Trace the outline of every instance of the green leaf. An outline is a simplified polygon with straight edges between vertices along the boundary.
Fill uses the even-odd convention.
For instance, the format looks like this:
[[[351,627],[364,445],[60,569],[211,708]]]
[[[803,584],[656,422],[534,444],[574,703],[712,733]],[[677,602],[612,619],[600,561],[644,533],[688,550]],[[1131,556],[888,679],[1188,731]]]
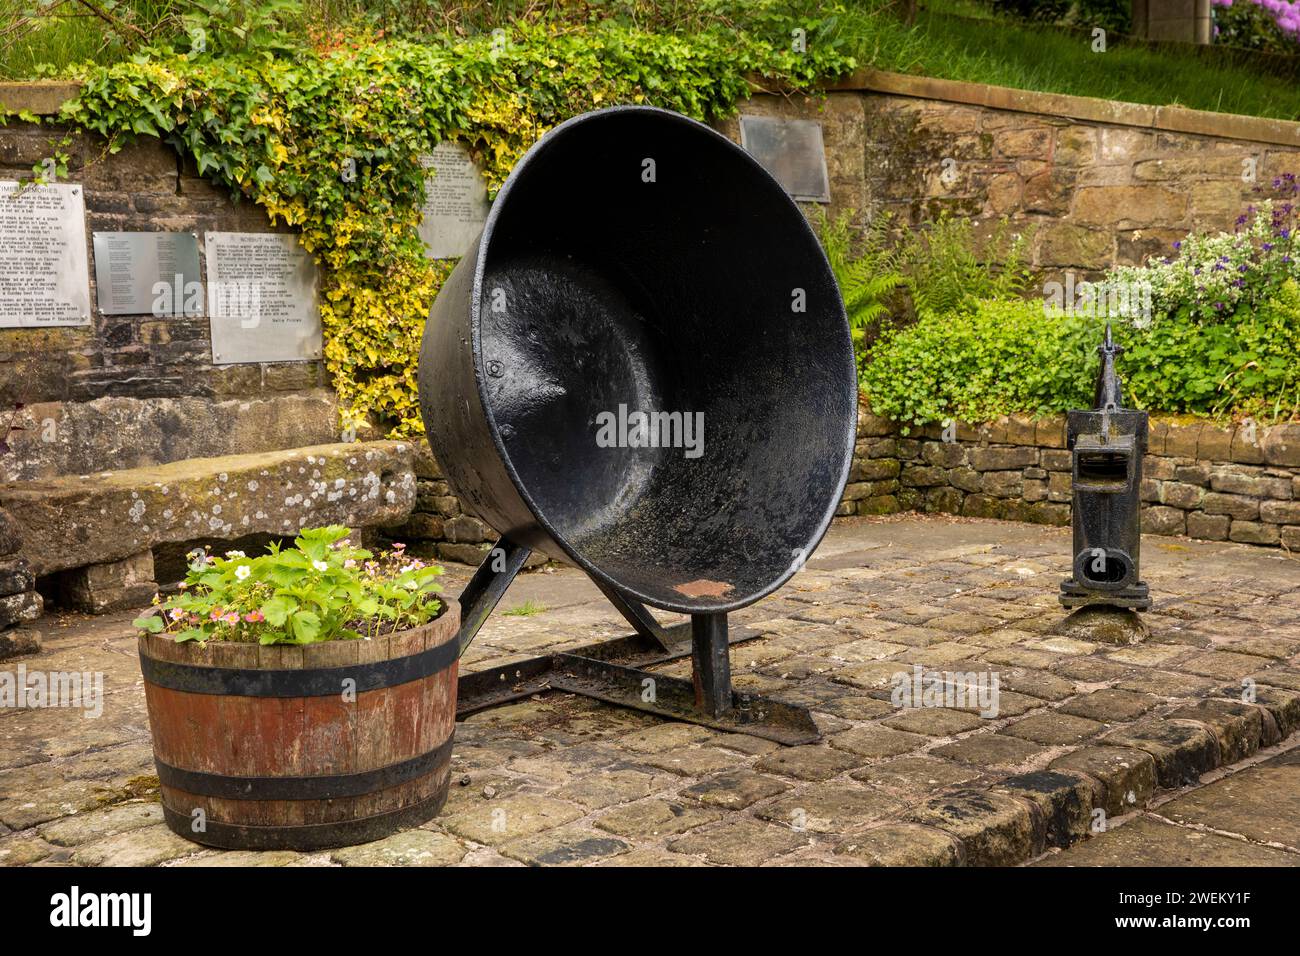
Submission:
[[[275,627],[283,627],[290,614],[297,609],[298,603],[291,598],[277,595],[262,605],[260,611],[266,619],[267,623]]]
[[[300,643],[309,643],[315,641],[320,632],[320,618],[312,611],[298,610],[289,619],[290,629]]]

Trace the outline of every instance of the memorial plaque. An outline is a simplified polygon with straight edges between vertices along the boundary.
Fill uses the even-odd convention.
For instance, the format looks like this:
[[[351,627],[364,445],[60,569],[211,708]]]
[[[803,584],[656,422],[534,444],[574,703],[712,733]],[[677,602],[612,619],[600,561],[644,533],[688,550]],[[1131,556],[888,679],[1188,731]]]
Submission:
[[[35,185],[0,180],[0,327],[85,326],[91,323],[88,261],[86,245],[84,197],[80,185],[60,184]]]
[[[208,312],[210,319],[213,361],[217,365],[264,362],[309,361],[321,358],[322,336],[317,294],[317,272],[312,258],[292,234],[210,232],[205,234]]]
[[[486,196],[486,187],[481,174],[464,148],[456,143],[442,143],[420,161],[433,172],[426,180],[426,199],[423,209],[423,219],[419,231],[430,259],[456,258],[464,255],[478,236],[486,219],[489,206]]]
[[[741,144],[776,179],[795,200],[830,203],[829,184],[821,125],[817,121],[785,119],[761,116],[741,116],[740,120]]]
[[[97,232],[93,234],[97,304],[101,313],[112,315],[202,316],[204,312],[202,287],[197,240],[195,234],[182,232]]]

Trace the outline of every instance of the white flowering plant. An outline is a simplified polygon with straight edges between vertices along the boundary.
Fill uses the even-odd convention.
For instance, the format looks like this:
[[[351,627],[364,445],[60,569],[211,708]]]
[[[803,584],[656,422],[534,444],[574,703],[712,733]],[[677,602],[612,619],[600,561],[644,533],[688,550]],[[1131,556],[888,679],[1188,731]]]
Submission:
[[[1233,318],[1240,309],[1244,311],[1240,318],[1249,318],[1254,309],[1275,295],[1289,278],[1300,280],[1295,231],[1297,223],[1296,178],[1291,173],[1272,181],[1278,199],[1262,199],[1237,219],[1235,231],[1212,234],[1193,234],[1174,244],[1173,255],[1138,267],[1119,267],[1108,273],[1107,281],[1132,284],[1128,288],[1150,287],[1153,317],[1181,315],[1205,323],[1219,323]]]
[[[405,546],[394,542],[391,550],[375,553],[348,543],[349,529],[340,525],[303,530],[290,549],[271,544],[266,554],[251,558],[237,550],[218,558],[204,550],[191,552],[189,569],[179,591],[165,599],[155,598],[155,607],[133,623],[145,632],[167,634],[178,642],[215,640],[299,645],[334,640],[370,639],[421,625],[441,614],[443,604],[436,596],[442,568],[405,555]]]

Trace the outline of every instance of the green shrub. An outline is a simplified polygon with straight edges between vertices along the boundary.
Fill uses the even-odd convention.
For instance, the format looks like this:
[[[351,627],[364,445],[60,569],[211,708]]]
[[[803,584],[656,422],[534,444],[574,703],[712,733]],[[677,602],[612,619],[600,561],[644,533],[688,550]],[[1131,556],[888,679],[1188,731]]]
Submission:
[[[1132,23],[1128,0],[987,0],[994,10],[1022,19],[1064,24],[1082,27],[1101,27],[1109,31],[1124,33],[1130,31]]]
[[[911,424],[956,419],[982,421],[1013,412],[1046,413],[1090,406],[1104,319],[1046,311],[1039,301],[982,301],[970,312],[924,313],[913,326],[888,332],[870,349],[861,383],[874,412]],[[1125,349],[1119,366],[1128,405],[1153,411],[1248,415],[1266,420],[1288,419],[1300,412],[1300,285],[1290,280],[1256,310],[1243,310],[1214,322],[1201,320],[1183,310],[1141,327],[1116,322],[1115,338]]]
[[[1280,55],[1295,55],[1298,51],[1296,34],[1285,32],[1279,24],[1280,17],[1259,4],[1245,0],[1230,4],[1217,0],[1213,5],[1213,11],[1215,30],[1214,43]]]
[[[1149,288],[1153,314],[1157,318],[1184,311],[1207,324],[1230,319],[1239,310],[1251,315],[1261,304],[1271,299],[1286,280],[1300,279],[1300,243],[1295,232],[1300,222],[1295,203],[1300,190],[1293,175],[1288,174],[1273,181],[1282,201],[1263,199],[1238,218],[1234,232],[1192,234],[1174,244],[1174,255],[1136,267],[1113,268],[1106,279],[1134,289]]]
[[[1017,300],[979,300],[968,310],[922,313],[914,325],[886,332],[870,350],[861,383],[874,412],[912,425],[953,417],[981,422],[1009,412],[1048,412],[1090,400],[1096,357],[1098,321],[1045,313],[1041,302]]]
[[[1158,410],[1247,415],[1268,420],[1293,417],[1300,406],[1300,288],[1292,279],[1256,309],[1238,309],[1233,315],[1217,322],[1199,321],[1183,313],[1157,320],[1147,329],[1122,328],[1120,338],[1127,350],[1121,360],[1121,372],[1138,407]]]

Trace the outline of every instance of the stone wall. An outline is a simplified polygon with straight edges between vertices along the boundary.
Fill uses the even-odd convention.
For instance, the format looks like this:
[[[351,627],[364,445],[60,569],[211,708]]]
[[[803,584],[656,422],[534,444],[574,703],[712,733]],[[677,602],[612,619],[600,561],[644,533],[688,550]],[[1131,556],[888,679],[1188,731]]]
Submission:
[[[476,517],[463,511],[459,500],[454,494],[439,464],[430,453],[425,442],[417,447],[414,459],[414,470],[416,477],[416,493],[413,511],[403,523],[382,529],[387,538],[408,544],[414,553],[444,561],[456,561],[469,564],[480,563],[498,536],[494,530]]]
[[[213,365],[208,318],[101,315],[96,309],[89,327],[0,328],[0,427],[15,426],[0,457],[0,479],[17,480],[161,464],[187,457],[223,455],[324,443],[339,439],[335,401],[321,362]],[[94,231],[210,231],[273,231],[262,208],[232,201],[230,194],[202,178],[168,146],[147,139],[110,156],[97,136],[73,135],[66,181],[84,185],[88,258],[93,305],[95,276],[91,242]],[[0,179],[25,179],[66,132],[58,127],[15,122],[0,130]]]
[[[4,509],[0,507],[0,659],[37,652],[41,647],[41,634],[30,626],[40,617],[44,607],[43,597],[35,590],[36,581],[29,564],[19,553],[21,540],[18,526]]]
[[[840,515],[879,515],[911,510],[1062,525],[1070,523],[1072,455],[1065,448],[1065,416],[1034,418],[1016,416],[975,427],[958,423],[946,432],[934,425],[907,434],[895,423],[864,411],[860,417],[856,456]],[[1152,420],[1141,489],[1143,532],[1300,549],[1300,423],[1261,428],[1216,425],[1191,419],[1165,420]]]
[[[1139,264],[1152,254],[1163,256],[1192,229],[1233,229],[1234,221],[1258,195],[1254,188],[1285,172],[1300,173],[1300,124],[1168,107],[1156,107],[866,71],[843,81],[825,97],[759,95],[740,107],[742,112],[821,121],[831,184],[831,215],[851,208],[863,219],[889,210],[906,226],[932,220],[943,210],[974,220],[985,234],[1005,215],[1016,232],[1032,227],[1031,262],[1043,281],[1059,279],[1066,270],[1091,276],[1114,264]],[[738,141],[738,120],[723,122],[722,130]]]
[[[944,209],[976,219],[985,230],[1003,214],[1018,228],[1035,227],[1032,261],[1047,280],[1068,269],[1091,272],[1161,253],[1192,228],[1228,228],[1252,197],[1254,187],[1285,171],[1300,171],[1300,124],[1039,93],[867,71],[843,81],[822,97],[757,94],[741,112],[818,119],[823,125],[831,183],[831,214],[851,208],[864,217],[891,210],[907,225],[931,219]],[[90,328],[0,329],[0,410],[16,403],[88,401],[106,396],[248,398],[305,390],[327,384],[321,362],[212,366],[207,319],[96,316]],[[249,203],[236,203],[163,144],[147,139],[110,156],[98,137],[73,135],[67,179],[85,186],[88,237],[95,230],[269,230],[264,211]],[[26,178],[67,131],[17,122],[0,129],[0,178]],[[51,113],[73,87],[0,86],[0,102]],[[733,117],[718,128],[738,141],[738,121]]]
[[[141,399],[168,397],[248,398],[317,388],[326,384],[322,362],[213,366],[207,317],[105,316],[94,310],[90,327],[0,329],[0,411],[17,403],[84,402],[108,396]],[[234,203],[229,193],[203,178],[170,147],[149,138],[108,156],[102,138],[73,134],[66,181],[84,185],[88,260],[94,305],[94,270],[91,238],[94,231],[189,231],[201,234],[206,231],[272,231],[264,210],[248,202]],[[0,179],[30,179],[33,167],[53,154],[53,145],[68,132],[56,126],[15,123],[0,129]]]

